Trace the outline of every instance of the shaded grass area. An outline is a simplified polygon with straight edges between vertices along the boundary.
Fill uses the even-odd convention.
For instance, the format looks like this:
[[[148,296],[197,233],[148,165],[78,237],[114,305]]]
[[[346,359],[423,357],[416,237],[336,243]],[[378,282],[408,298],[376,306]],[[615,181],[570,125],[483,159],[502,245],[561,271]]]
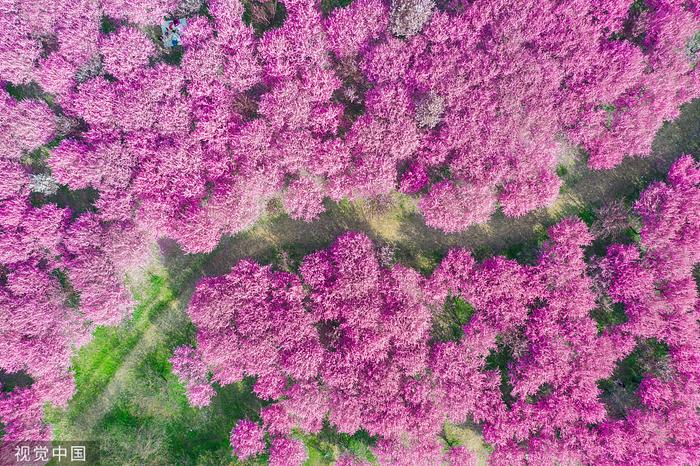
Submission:
[[[345,8],[351,4],[352,0],[321,0],[320,4],[322,13],[327,17],[337,8]]]
[[[251,387],[241,383],[220,389],[210,406],[200,409],[189,406],[182,386],[170,371],[168,360],[171,352],[159,350],[146,359],[135,375],[133,382],[126,391],[122,393],[94,430],[102,444],[102,464],[123,464],[203,465],[234,464],[229,443],[230,432],[237,419],[252,415],[257,411],[256,401],[251,393]],[[157,372],[158,367],[164,368],[163,372]]]
[[[276,0],[245,0],[242,2],[244,7],[243,22],[247,25],[252,27],[256,35],[260,37],[267,31],[282,26],[287,15],[287,11],[283,2]]]
[[[596,322],[599,333],[602,332],[607,328],[615,326],[627,322],[627,316],[624,309],[624,305],[621,303],[614,303],[610,306],[596,308],[592,313],[592,317]]]
[[[663,380],[668,374],[668,356],[669,350],[668,345],[654,338],[639,341],[634,351],[625,358],[617,363],[612,377],[598,381],[598,386],[602,393],[601,398],[605,404],[609,415],[617,419],[623,419],[631,409],[637,409],[642,407],[641,401],[637,395],[637,391],[645,375],[650,374]]]
[[[70,208],[73,219],[77,218],[81,213],[88,212],[97,212],[95,204],[99,196],[98,190],[91,188],[76,190],[70,190],[66,185],[60,185],[56,193],[51,195],[47,195],[33,191],[30,196],[30,201],[34,207],[41,207],[50,203],[56,204],[60,208]]]
[[[448,296],[442,310],[434,316],[433,327],[431,332],[431,336],[434,341],[457,341],[461,340],[464,334],[464,327],[470,320],[476,309],[470,303],[459,297]]]
[[[376,458],[369,448],[375,444],[376,440],[365,431],[361,430],[352,435],[341,433],[326,423],[322,431],[317,435],[306,435],[302,433],[297,433],[297,437],[303,441],[307,447],[309,454],[306,465],[331,465],[344,452],[348,452],[358,458],[361,458],[376,464]]]
[[[499,337],[498,342],[498,349],[489,351],[490,352],[486,359],[485,370],[498,370],[501,378],[500,388],[502,399],[509,408],[515,400],[512,394],[512,386],[510,382],[509,369],[509,365],[513,360],[513,353],[511,347],[502,343]]]
[[[22,371],[9,373],[1,369],[0,370],[0,388],[2,392],[8,393],[12,391],[17,388],[28,387],[33,383],[33,379],[29,375]]]

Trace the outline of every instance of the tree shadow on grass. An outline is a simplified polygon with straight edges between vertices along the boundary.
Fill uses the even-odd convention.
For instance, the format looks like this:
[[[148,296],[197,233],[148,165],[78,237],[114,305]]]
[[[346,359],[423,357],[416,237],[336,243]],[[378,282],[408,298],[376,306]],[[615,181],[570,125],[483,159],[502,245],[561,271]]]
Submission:
[[[203,408],[194,408],[188,405],[182,387],[174,380],[169,380],[164,389],[150,386],[124,393],[103,418],[95,430],[101,445],[101,459],[104,464],[149,464],[178,465],[231,464],[232,454],[229,439],[231,431],[238,420],[247,417],[256,418],[260,409],[248,383],[217,387],[217,396],[213,398],[211,405]],[[144,410],[144,403],[150,406]]]

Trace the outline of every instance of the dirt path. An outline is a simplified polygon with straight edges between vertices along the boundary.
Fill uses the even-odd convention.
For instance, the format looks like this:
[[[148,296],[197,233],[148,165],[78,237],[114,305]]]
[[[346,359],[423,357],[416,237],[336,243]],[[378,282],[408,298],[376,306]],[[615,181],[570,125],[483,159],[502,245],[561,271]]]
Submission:
[[[208,275],[224,274],[240,259],[250,257],[263,261],[273,261],[283,248],[295,251],[300,255],[328,246],[334,238],[348,230],[363,231],[376,241],[392,244],[405,252],[414,263],[420,255],[439,253],[458,246],[469,248],[484,256],[500,253],[509,246],[533,241],[543,226],[547,226],[568,215],[574,215],[586,206],[598,207],[607,200],[618,198],[634,198],[651,180],[662,178],[674,160],[683,153],[700,154],[700,99],[685,106],[680,117],[672,123],[665,125],[657,134],[652,155],[647,158],[629,158],[613,170],[590,172],[582,161],[576,161],[568,168],[562,193],[553,207],[536,211],[526,216],[515,219],[496,214],[488,224],[475,226],[461,234],[446,234],[426,226],[411,199],[397,195],[380,201],[332,204],[318,221],[311,223],[292,220],[288,216],[280,214],[264,220],[247,232],[223,240],[217,249],[203,260],[203,272]],[[179,252],[168,256],[175,263],[187,262]]]

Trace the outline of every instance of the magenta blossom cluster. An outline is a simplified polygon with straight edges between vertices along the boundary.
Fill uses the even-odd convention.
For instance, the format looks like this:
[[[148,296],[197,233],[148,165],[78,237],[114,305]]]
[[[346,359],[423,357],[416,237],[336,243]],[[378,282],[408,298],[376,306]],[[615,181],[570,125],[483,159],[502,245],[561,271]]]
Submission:
[[[239,262],[226,276],[205,278],[198,285],[188,311],[198,330],[196,356],[213,380],[223,385],[254,377],[257,397],[272,402],[261,411],[262,426],[241,420],[231,435],[235,454],[242,458],[263,452],[269,438],[271,456],[297,432],[320,433],[325,422],[341,433],[365,432],[375,439],[372,451],[381,465],[472,464],[476,457],[463,447],[452,447],[443,442],[445,422],[480,424],[485,441],[494,446],[489,462],[498,465],[533,464],[696,464],[700,459],[700,334],[698,327],[700,302],[691,269],[700,261],[700,165],[687,155],[673,165],[666,181],[648,186],[634,206],[643,223],[640,244],[612,244],[598,262],[599,274],[593,273],[583,250],[595,240],[581,220],[567,219],[552,227],[534,265],[524,265],[500,256],[477,262],[468,250],[452,249],[428,279],[401,265],[382,267],[370,240],[361,233],[345,233],[328,249],[306,256],[298,274],[278,272],[250,261]],[[655,364],[649,363],[630,401],[617,407],[604,391],[606,381],[615,380],[618,369],[652,339],[668,349]],[[458,297],[474,309],[457,337],[439,338],[433,331],[447,301]],[[594,319],[600,290],[624,308],[625,320],[600,328]],[[345,452],[338,464],[362,464]],[[288,464],[302,464],[303,455]]]
[[[180,346],[175,351],[170,361],[172,365],[172,371],[187,387],[187,395],[189,402],[192,406],[199,407],[208,405],[211,399],[216,394],[213,388],[208,381],[208,370],[205,364],[203,363],[194,349],[188,346]]]
[[[265,211],[267,201],[279,197],[291,217],[311,221],[324,211],[324,199],[373,197],[398,189],[416,197],[427,224],[451,233],[485,221],[500,207],[507,216],[518,216],[553,202],[561,183],[554,172],[565,145],[585,148],[592,168],[613,168],[626,155],[648,155],[653,135],[663,122],[676,116],[680,105],[698,94],[697,51],[693,41],[700,22],[697,4],[672,0],[618,0],[592,4],[586,0],[514,3],[506,0],[456,2],[357,0],[327,12],[325,2],[294,0],[279,2],[281,25],[246,11],[240,0],[210,0],[205,14],[190,15],[180,51],[167,50],[154,31],[161,20],[183,10],[176,0],[34,1],[6,0],[0,7],[0,81],[21,85],[37,83],[75,129],[52,152],[48,163],[57,182],[73,189],[92,188],[98,190],[97,213],[102,221],[135,222],[139,229],[176,239],[187,252],[211,252],[222,235],[232,235],[252,225]],[[17,151],[38,141],[33,131],[9,131],[4,147]]]
[[[42,410],[47,401],[64,407],[73,394],[75,386],[69,369],[71,353],[90,339],[92,331],[97,325],[114,325],[131,313],[132,301],[123,284],[124,273],[145,255],[143,236],[130,221],[103,222],[99,215],[90,212],[78,213],[50,202],[38,202],[34,195],[51,196],[50,182],[42,191],[34,185],[35,177],[48,175],[34,172],[37,154],[57,135],[60,120],[45,102],[33,99],[15,100],[4,89],[0,89],[0,226],[0,370],[7,374],[21,373],[33,380],[30,387],[19,387],[0,396],[0,419],[4,426],[4,440],[43,440],[51,437],[50,429],[42,423]]]
[[[126,267],[131,265],[129,253],[144,254],[143,248],[129,249],[141,243],[141,239],[132,237],[129,230],[118,224],[110,226],[102,225],[94,214],[86,213],[71,221],[70,209],[60,209],[51,203],[36,209],[24,196],[0,197],[0,306],[0,369],[6,373],[23,372],[34,381],[30,387],[3,393],[0,417],[4,425],[4,440],[42,440],[51,435],[47,427],[42,427],[42,408],[47,401],[64,407],[74,392],[73,376],[69,371],[71,353],[90,340],[92,332],[97,325],[115,325],[131,313],[132,306],[131,298],[122,283]],[[31,409],[21,407],[32,399],[39,416]],[[27,190],[27,176],[20,191]]]

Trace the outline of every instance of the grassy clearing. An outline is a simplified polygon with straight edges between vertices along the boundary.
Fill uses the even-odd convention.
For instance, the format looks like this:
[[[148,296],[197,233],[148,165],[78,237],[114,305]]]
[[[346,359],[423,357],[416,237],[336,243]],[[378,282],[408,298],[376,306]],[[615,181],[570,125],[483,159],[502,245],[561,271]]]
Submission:
[[[459,446],[463,446],[471,451],[476,453],[478,466],[483,466],[487,464],[489,454],[493,451],[493,447],[483,441],[480,428],[472,423],[468,423],[462,426],[458,426],[447,423],[444,429],[444,438],[446,443],[452,447]]]
[[[74,419],[89,406],[97,394],[101,393],[119,368],[124,359],[133,349],[143,336],[144,332],[151,326],[155,318],[172,304],[174,296],[167,284],[167,277],[151,273],[148,277],[148,288],[144,294],[136,296],[138,303],[131,320],[127,324],[117,327],[100,327],[95,330],[93,340],[89,345],[80,349],[73,360],[73,367],[78,390],[73,398],[68,414],[70,419]]]
[[[464,334],[463,327],[468,324],[475,311],[473,306],[462,298],[449,296],[446,300],[445,304],[441,312],[434,316],[433,327],[431,333],[432,339],[436,341],[460,341]]]
[[[634,351],[624,359],[618,362],[611,377],[597,382],[602,393],[601,398],[605,404],[609,415],[617,419],[624,419],[630,410],[641,408],[643,404],[637,394],[637,390],[645,374],[651,374],[663,380],[669,375],[668,354],[669,350],[667,344],[653,338],[639,341]]]
[[[94,339],[75,355],[72,366],[76,377],[77,392],[65,411],[50,407],[46,416],[54,427],[57,439],[99,440],[101,445],[101,464],[130,465],[154,464],[173,465],[227,464],[231,462],[228,441],[231,428],[238,418],[256,415],[260,408],[259,402],[251,395],[250,382],[220,388],[212,405],[201,410],[189,406],[182,386],[172,373],[169,359],[175,346],[194,342],[194,330],[184,314],[179,298],[183,293],[164,270],[147,273],[146,284],[136,294],[138,305],[131,320],[117,327],[97,329]]]

